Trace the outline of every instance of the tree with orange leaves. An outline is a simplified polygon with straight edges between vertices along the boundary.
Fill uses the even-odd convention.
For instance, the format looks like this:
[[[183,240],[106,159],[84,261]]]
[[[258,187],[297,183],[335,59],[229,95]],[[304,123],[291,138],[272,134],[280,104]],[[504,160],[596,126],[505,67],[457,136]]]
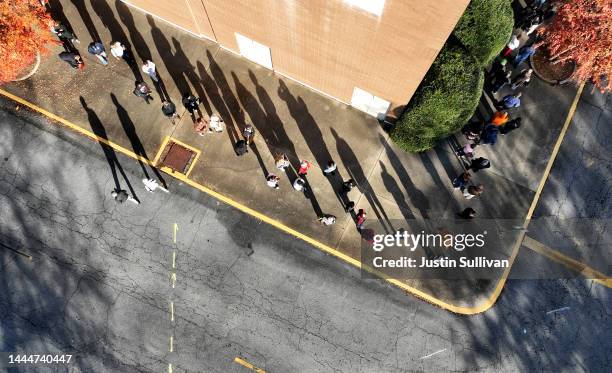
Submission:
[[[49,52],[47,46],[57,43],[48,27],[51,18],[39,0],[0,0],[0,84],[14,80],[41,55]]]
[[[591,79],[602,92],[611,88],[610,81],[612,74],[612,0],[557,0],[557,12],[551,23],[543,27],[538,33],[544,39],[539,43],[547,48],[552,61],[559,62],[573,60],[577,66],[572,79],[581,82]]]

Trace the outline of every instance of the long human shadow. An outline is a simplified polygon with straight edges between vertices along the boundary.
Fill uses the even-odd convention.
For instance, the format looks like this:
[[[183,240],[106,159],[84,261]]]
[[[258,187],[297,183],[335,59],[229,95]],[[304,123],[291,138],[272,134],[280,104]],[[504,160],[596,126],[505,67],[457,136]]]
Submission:
[[[429,201],[425,194],[418,189],[413,183],[409,174],[395,152],[388,143],[384,137],[380,136],[379,139],[384,146],[386,154],[395,172],[405,189],[413,206],[414,206],[419,210],[421,217],[425,219],[429,217],[428,212],[430,208]]]
[[[306,104],[300,96],[294,97],[284,82],[279,79],[278,95],[286,104],[292,117],[296,123],[308,147],[313,155],[320,169],[324,169],[332,157],[326,144],[325,139],[315,119],[310,113]],[[326,178],[335,194],[342,207],[345,208],[349,201],[347,194],[340,190],[342,183],[342,178],[338,169],[337,174]],[[256,90],[259,97],[264,106],[273,104],[263,87],[259,85],[254,74],[249,69],[249,76],[256,86]]]
[[[267,93],[264,92],[259,101],[242,83],[236,74],[232,70],[231,74],[238,99],[251,120],[253,125],[264,140],[272,157],[279,153],[285,154],[292,165],[296,165],[300,163],[293,143],[289,138],[280,119],[277,114],[274,105],[270,105],[266,99]],[[293,167],[289,167],[286,172],[291,184],[297,176]],[[256,79],[254,84],[258,85]]]
[[[396,180],[391,176],[383,162],[379,160],[379,164],[381,168],[381,177],[384,185],[387,190],[391,192],[394,198],[404,217],[407,221],[416,219],[414,218],[416,217],[412,214],[410,206],[407,204],[403,196],[399,193],[394,193],[391,191],[401,191],[400,187]]]
[[[373,191],[355,154],[351,148],[345,140],[339,136],[335,129],[331,128],[331,132],[336,142],[337,151],[343,163],[346,168],[350,178],[356,182],[360,191],[366,198],[385,231],[393,233],[394,229],[392,224],[382,205]]]
[[[121,174],[129,189],[133,197],[137,199],[136,194],[125,172],[118,159],[114,150],[108,145],[102,142],[98,141],[105,155],[111,171],[115,185],[115,189],[118,190],[122,189],[120,181],[116,170]],[[84,98],[80,96],[80,102],[87,114],[90,125],[94,134],[103,139],[108,140],[106,131],[102,123],[96,113],[90,108],[88,106]]]
[[[134,153],[147,159],[149,159],[144,147],[140,140],[138,135],[137,135],[135,126],[128,113],[122,105],[118,101],[116,96],[112,93],[110,93],[111,99],[116,108],[117,114],[124,130],[131,144]],[[151,166],[151,168],[157,179],[167,188],[167,185],[160,172],[156,168]],[[138,159],[139,164],[146,178],[150,178],[147,168],[142,160]]]
[[[87,9],[85,4],[85,0],[71,0],[78,12],[92,40],[100,42],[102,41],[95,25]]]
[[[113,42],[118,41],[122,43],[126,48],[131,56],[134,57],[130,42],[127,35],[120,24],[115,17],[115,16],[107,1],[99,1],[95,0],[91,2],[92,8],[104,25],[109,30]],[[142,73],[135,60],[133,62],[127,63],[131,70],[136,81],[142,81],[143,79]]]
[[[78,37],[68,18],[66,16],[64,12],[63,6],[59,0],[50,0],[48,3],[48,8],[49,12],[54,20],[62,24],[67,29],[71,32],[78,38]],[[64,39],[60,39],[58,38],[59,42],[61,43],[65,51],[80,54],[80,53],[72,41]]]
[[[115,0],[115,6],[120,19],[127,29],[131,40],[136,52],[142,61],[148,60],[152,60],[151,52],[147,44],[142,35],[136,26],[131,10],[128,5],[119,0]]]
[[[208,86],[213,81],[220,93],[220,98],[227,108],[233,120],[228,122],[225,118],[227,131],[231,141],[234,143],[240,139],[240,134],[245,123],[244,113],[239,103],[231,89],[228,83],[224,73],[221,67],[216,61],[211,53],[207,49],[206,53],[209,64],[210,75],[207,74],[205,69],[201,71],[199,68],[201,78]],[[206,92],[210,92],[208,88]]]

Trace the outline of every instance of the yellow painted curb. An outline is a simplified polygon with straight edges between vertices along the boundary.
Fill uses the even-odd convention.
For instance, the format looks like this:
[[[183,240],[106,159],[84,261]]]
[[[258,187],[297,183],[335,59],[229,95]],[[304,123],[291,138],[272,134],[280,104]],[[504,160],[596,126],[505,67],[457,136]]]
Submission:
[[[585,264],[565,255],[526,235],[522,245],[561,264],[577,272],[599,284],[612,289],[612,278],[608,277],[602,273],[590,267]]]
[[[390,279],[384,274],[368,266],[362,266],[361,262],[286,225],[200,184],[179,173],[164,167],[162,171],[187,184],[241,211],[265,222],[316,247],[326,253],[334,256],[354,266],[377,276],[399,288],[413,295],[440,307],[458,314],[471,315],[486,311],[496,302],[506,282],[512,265],[517,255],[524,236],[524,230],[521,232],[509,259],[510,265],[505,271],[490,297],[479,305],[472,307],[466,307],[453,305],[395,279]],[[94,140],[105,144],[126,155],[155,167],[155,162],[138,155],[127,149],[95,134],[54,114],[4,90],[0,89],[1,94],[68,127],[73,130]],[[524,223],[522,227],[526,228],[538,200],[562,141],[571,120],[584,86],[584,83],[579,89],[573,102],[560,135],[556,143],[537,192]]]

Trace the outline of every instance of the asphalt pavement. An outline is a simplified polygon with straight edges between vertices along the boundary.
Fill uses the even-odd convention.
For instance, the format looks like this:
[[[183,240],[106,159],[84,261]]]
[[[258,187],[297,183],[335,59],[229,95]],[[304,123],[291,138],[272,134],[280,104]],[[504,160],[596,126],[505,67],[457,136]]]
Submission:
[[[452,314],[406,294],[378,280],[361,280],[358,270],[197,191],[167,177],[170,193],[146,193],[142,184],[143,171],[138,163],[22,110],[13,116],[14,103],[2,102],[6,110],[0,111],[0,339],[0,351],[24,353],[72,353],[75,361],[67,367],[20,367],[13,372],[166,372],[170,363],[174,372],[250,372],[233,360],[238,357],[268,372],[544,371],[609,371],[610,289],[581,278],[543,281],[509,280],[497,304],[485,313],[469,317]],[[128,192],[131,187],[142,204],[117,204],[110,195],[116,179]],[[543,261],[541,255],[522,249],[517,262]],[[31,255],[31,261],[14,251]],[[558,265],[549,261],[545,263],[552,268]]]

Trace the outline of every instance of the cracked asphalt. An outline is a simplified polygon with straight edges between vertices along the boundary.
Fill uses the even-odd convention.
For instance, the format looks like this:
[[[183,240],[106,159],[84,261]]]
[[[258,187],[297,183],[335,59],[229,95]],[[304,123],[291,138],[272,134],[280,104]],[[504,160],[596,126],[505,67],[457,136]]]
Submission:
[[[583,278],[538,281],[510,280],[496,305],[485,313],[469,317],[451,314],[378,281],[362,280],[356,269],[166,176],[171,194],[145,192],[140,181],[143,172],[137,162],[116,153],[115,171],[123,189],[131,185],[142,204],[116,204],[109,195],[116,182],[101,146],[24,111],[1,110],[0,115],[0,335],[0,351],[19,353],[74,353],[75,361],[67,367],[19,367],[12,372],[165,372],[171,362],[175,372],[249,372],[232,360],[238,356],[268,372],[401,372],[460,371],[513,372],[517,371],[610,372],[610,290]],[[173,223],[178,223],[176,289],[170,286]],[[518,261],[542,261],[538,254],[522,249]],[[29,261],[11,250],[26,252],[34,258]],[[173,301],[175,321],[170,321],[169,303]],[[169,335],[174,335],[173,352],[169,352]],[[15,106],[3,101],[4,108]]]

